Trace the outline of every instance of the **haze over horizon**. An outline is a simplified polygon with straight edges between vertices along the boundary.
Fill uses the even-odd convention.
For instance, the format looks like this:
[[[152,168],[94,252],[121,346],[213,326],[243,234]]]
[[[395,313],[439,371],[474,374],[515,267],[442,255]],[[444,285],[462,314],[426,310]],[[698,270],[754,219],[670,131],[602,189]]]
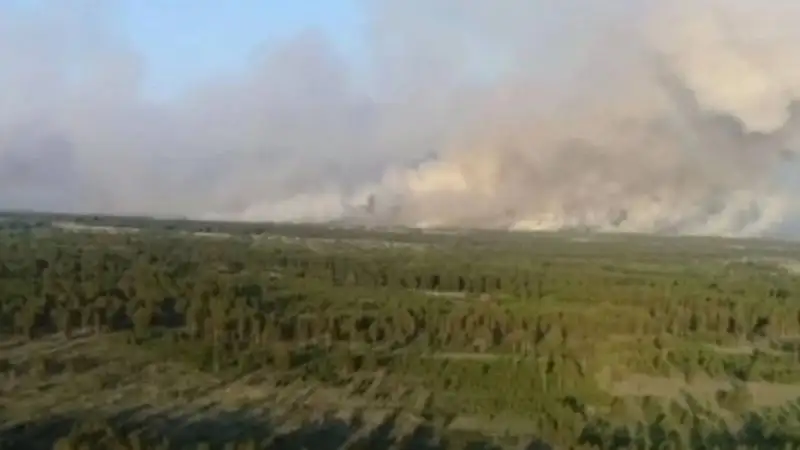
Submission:
[[[749,236],[800,234],[800,177],[796,155],[800,147],[800,28],[800,5],[777,0],[622,0],[607,3],[588,0],[495,0],[342,0],[315,2],[176,0],[170,3],[118,0],[6,0],[0,3],[0,127],[0,208],[254,220],[324,221],[345,218],[373,223],[419,226],[460,226],[542,230],[577,226],[601,230]]]

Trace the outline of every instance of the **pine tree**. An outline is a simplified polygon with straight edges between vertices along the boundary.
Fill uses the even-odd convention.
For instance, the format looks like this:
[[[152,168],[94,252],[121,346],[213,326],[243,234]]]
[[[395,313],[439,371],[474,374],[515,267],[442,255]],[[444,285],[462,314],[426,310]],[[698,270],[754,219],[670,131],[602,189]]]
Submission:
[[[134,329],[134,336],[137,340],[141,340],[147,338],[149,334],[149,328],[151,325],[153,317],[153,312],[151,308],[143,305],[136,310],[131,319]]]
[[[64,307],[59,307],[61,308],[56,308],[51,311],[52,318],[59,332],[61,333],[68,339],[70,338],[72,333],[72,329],[70,321],[71,317],[70,311]]]

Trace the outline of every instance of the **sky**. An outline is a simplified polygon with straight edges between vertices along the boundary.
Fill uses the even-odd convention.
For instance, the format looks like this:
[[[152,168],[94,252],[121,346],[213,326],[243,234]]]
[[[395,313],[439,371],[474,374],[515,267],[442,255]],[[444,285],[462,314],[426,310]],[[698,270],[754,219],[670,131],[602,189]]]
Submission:
[[[468,226],[531,229],[582,227],[605,230],[750,235],[790,230],[800,236],[800,201],[797,197],[800,144],[800,30],[800,3],[783,0],[492,0],[0,0],[0,208],[247,220],[351,220],[417,226]]]
[[[147,70],[143,88],[148,96],[156,98],[172,97],[190,85],[195,85],[217,75],[243,71],[256,53],[286,40],[308,29],[315,29],[323,32],[349,60],[358,62],[360,56],[363,15],[354,0],[299,1],[283,0],[241,0],[231,1],[207,0],[178,0],[156,1],[125,0],[119,11],[120,29],[146,61]]]
[[[126,41],[143,60],[145,68],[142,86],[145,95],[155,100],[171,99],[192,87],[214,78],[245,71],[256,55],[267,51],[307,30],[321,32],[351,64],[358,65],[364,62],[364,14],[357,0],[298,1],[282,0],[177,0],[155,1],[127,0],[108,0],[103,6],[112,19],[104,19],[113,28],[112,32]],[[51,8],[52,2],[37,0],[0,0],[12,9],[31,10]]]

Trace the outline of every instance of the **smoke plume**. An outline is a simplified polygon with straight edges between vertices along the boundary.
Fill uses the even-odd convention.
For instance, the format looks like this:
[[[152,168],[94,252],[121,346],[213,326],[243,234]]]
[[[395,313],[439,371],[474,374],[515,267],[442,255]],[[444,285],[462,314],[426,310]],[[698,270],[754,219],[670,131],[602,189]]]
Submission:
[[[548,229],[580,227],[602,230],[728,235],[795,233],[798,215],[796,155],[800,141],[800,54],[793,46],[800,41],[800,4],[776,0],[620,0],[612,3],[589,0],[360,0],[367,13],[368,64],[350,65],[323,34],[312,29],[256,56],[246,72],[213,78],[169,102],[149,101],[141,92],[148,65],[112,27],[113,2],[49,0],[37,10],[0,8],[0,207],[85,212],[247,220],[350,220],[381,224]]]

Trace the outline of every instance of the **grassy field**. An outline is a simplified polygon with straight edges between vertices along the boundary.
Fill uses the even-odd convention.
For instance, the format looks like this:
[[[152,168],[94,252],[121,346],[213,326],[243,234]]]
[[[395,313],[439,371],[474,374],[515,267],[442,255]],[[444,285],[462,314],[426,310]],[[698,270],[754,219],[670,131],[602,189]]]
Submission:
[[[563,233],[512,233],[454,230],[365,229],[314,225],[214,223],[89,216],[7,214],[0,221],[0,449],[280,449],[679,448],[800,448],[800,245],[781,241]]]

